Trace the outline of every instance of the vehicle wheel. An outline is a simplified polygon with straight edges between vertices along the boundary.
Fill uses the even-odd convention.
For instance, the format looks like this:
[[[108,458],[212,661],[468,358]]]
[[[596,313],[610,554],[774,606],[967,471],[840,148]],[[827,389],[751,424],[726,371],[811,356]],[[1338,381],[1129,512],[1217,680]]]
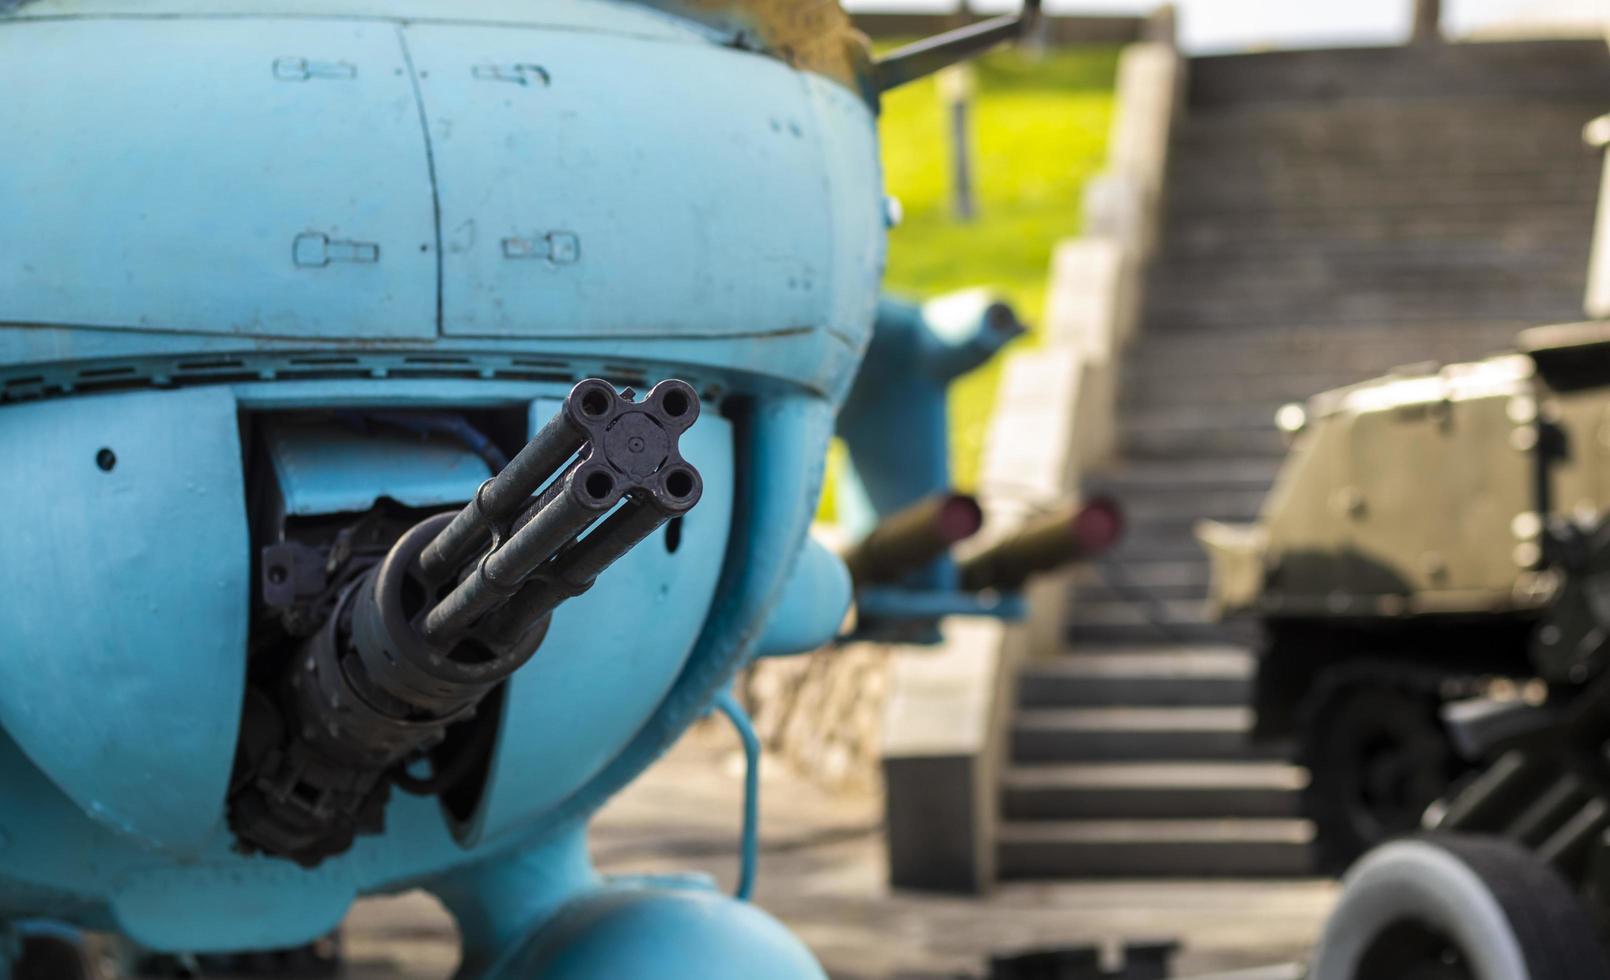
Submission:
[[[1610,965],[1585,908],[1564,880],[1544,863],[1514,843],[1502,839],[1450,834],[1432,834],[1386,844],[1365,855],[1345,877],[1339,902],[1327,922],[1308,975],[1311,980],[1605,980],[1610,977]]]
[[[95,973],[82,944],[68,937],[48,934],[34,934],[23,937],[21,953],[12,968],[11,980],[93,980]]]
[[[1444,794],[1462,767],[1439,715],[1442,700],[1434,693],[1423,693],[1382,683],[1362,682],[1320,689],[1317,700],[1306,713],[1300,736],[1299,759],[1309,770],[1310,782],[1304,797],[1306,816],[1314,823],[1316,856],[1321,869],[1338,874],[1372,846],[1419,829],[1426,809]]]

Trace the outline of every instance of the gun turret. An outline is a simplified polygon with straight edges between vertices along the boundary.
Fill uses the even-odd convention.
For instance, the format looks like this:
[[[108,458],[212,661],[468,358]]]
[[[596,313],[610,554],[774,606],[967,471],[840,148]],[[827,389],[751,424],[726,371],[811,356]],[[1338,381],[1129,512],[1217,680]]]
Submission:
[[[962,563],[960,570],[962,587],[969,591],[991,590],[1006,591],[1020,589],[1030,577],[1080,561],[1098,557],[1115,545],[1122,536],[1124,525],[1122,509],[1114,499],[1098,496],[1076,505],[1069,505],[1030,521],[1014,534]]]
[[[895,582],[925,568],[945,555],[954,544],[975,534],[982,526],[983,512],[976,500],[968,495],[951,492],[927,497],[887,517],[846,555],[845,562],[857,586]]]
[[[590,379],[575,385],[560,411],[460,512],[429,517],[402,534],[386,555],[344,594],[322,628],[287,658],[277,682],[249,693],[230,803],[230,821],[242,848],[287,857],[309,867],[349,847],[356,833],[379,832],[391,782],[417,793],[444,793],[467,768],[463,753],[488,750],[489,738],[462,738],[447,752],[449,727],[472,720],[483,701],[538,650],[555,607],[590,588],[598,575],[670,518],[686,513],[698,502],[702,488],[699,472],[679,455],[679,438],[699,417],[698,395],[684,381],[662,381],[639,403],[602,380]],[[413,776],[405,768],[429,757],[433,776]]]

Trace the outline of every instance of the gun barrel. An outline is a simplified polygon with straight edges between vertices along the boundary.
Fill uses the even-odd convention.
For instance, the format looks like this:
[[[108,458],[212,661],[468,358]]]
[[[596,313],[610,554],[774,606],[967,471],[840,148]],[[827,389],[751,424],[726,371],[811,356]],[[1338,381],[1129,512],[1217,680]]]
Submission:
[[[846,555],[845,562],[855,583],[861,585],[892,582],[921,569],[946,554],[953,545],[977,533],[983,522],[982,509],[973,496],[951,492],[927,497],[887,517]]]
[[[617,398],[612,385],[600,379],[587,379],[574,386],[561,409],[498,474],[481,486],[474,498],[419,555],[419,568],[426,578],[441,581],[490,537],[493,528],[507,521],[538,488],[571,456],[581,449],[590,432],[585,420],[607,414]]]
[[[690,387],[679,381],[662,382],[640,404],[616,394],[608,384],[590,380],[575,386],[555,421],[565,420],[569,431],[580,434],[585,455],[555,480],[507,530],[497,526],[499,543],[425,616],[423,633],[438,645],[468,631],[475,623],[513,598],[526,580],[626,496],[649,502],[644,512],[658,517],[654,527],[692,507],[699,495],[688,491],[698,484],[697,472],[679,456],[678,437],[698,416],[698,398]],[[527,498],[566,460],[554,454],[530,457],[549,465],[547,472],[536,471],[523,452],[489,485],[522,487]],[[453,529],[466,519],[485,527],[486,507],[504,503],[489,493],[467,505],[421,555],[421,564],[437,544],[442,555],[460,551],[462,539],[452,539]],[[552,421],[527,448],[567,445],[549,436]],[[517,476],[504,483],[506,473],[519,468]],[[633,544],[654,529],[648,526]]]
[[[1071,504],[1029,522],[1016,533],[964,562],[960,568],[963,588],[969,591],[1019,589],[1032,577],[1080,561],[1095,558],[1111,549],[1122,536],[1124,525],[1123,510],[1113,498],[1097,496],[1078,504]]]

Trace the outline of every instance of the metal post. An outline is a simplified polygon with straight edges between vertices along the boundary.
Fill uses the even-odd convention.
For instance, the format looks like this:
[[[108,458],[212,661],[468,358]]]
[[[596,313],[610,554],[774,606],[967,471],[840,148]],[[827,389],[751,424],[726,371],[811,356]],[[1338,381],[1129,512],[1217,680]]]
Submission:
[[[973,172],[972,107],[974,87],[972,68],[967,65],[958,65],[946,69],[940,74],[939,84],[941,96],[945,104],[949,127],[952,186],[952,211],[956,221],[971,222],[977,217]]]
[[[1441,20],[1442,4],[1441,0],[1415,0],[1415,6],[1412,38],[1415,43],[1435,43],[1441,40]]]

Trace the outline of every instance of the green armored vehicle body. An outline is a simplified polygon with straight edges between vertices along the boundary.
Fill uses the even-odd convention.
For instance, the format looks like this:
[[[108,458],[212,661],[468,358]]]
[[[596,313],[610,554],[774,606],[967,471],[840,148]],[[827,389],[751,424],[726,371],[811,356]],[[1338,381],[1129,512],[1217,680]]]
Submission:
[[[1610,322],[1529,329],[1519,335],[1516,351],[1473,363],[1419,367],[1326,393],[1281,411],[1280,425],[1290,436],[1291,452],[1254,526],[1205,523],[1197,530],[1213,561],[1212,599],[1222,614],[1254,614],[1265,636],[1255,687],[1256,729],[1261,736],[1295,739],[1298,757],[1313,773],[1307,797],[1322,859],[1338,868],[1381,839],[1418,827],[1426,810],[1480,764],[1480,750],[1459,737],[1457,715],[1491,701],[1557,704],[1602,675],[1610,641],[1610,558],[1610,457]]]

